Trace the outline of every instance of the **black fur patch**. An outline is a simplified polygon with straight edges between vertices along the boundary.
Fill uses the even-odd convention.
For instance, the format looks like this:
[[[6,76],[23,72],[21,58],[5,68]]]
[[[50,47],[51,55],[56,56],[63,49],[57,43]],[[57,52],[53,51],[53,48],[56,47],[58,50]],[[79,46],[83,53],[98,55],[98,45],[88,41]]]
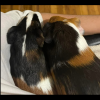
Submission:
[[[74,56],[78,54],[79,54],[78,49],[76,45],[76,41],[78,37],[78,35],[76,31],[71,27],[67,25],[64,25],[64,23],[59,21],[60,22],[50,23],[45,24],[44,28],[43,26],[43,31],[45,39],[44,52],[44,53],[48,53],[46,54],[47,56],[46,60],[47,58],[47,60],[52,59],[52,62],[54,59],[54,62],[52,63],[60,61],[64,61],[68,60]],[[52,65],[51,65],[51,61],[49,65],[51,66],[53,66],[53,63]],[[73,52],[70,52],[71,51]]]

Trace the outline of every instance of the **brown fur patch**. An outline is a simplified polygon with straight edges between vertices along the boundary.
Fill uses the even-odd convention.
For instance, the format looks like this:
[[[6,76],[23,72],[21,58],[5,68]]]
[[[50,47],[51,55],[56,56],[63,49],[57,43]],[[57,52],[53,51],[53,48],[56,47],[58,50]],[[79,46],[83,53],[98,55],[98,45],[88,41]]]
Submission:
[[[26,51],[25,54],[26,57],[29,62],[30,60],[33,61],[36,59],[39,59],[40,56],[39,55],[37,52],[37,50],[29,50],[31,51]]]
[[[15,83],[15,85],[21,89],[32,93],[38,95],[47,95],[47,94],[42,91],[42,89],[40,89],[34,86],[34,89],[30,87],[24,82],[20,79],[18,78],[14,78],[13,76],[13,79]],[[51,92],[53,91],[48,91],[48,95],[50,95],[54,94]]]
[[[66,23],[71,22],[72,23],[77,27],[79,27],[80,23],[80,20],[77,18],[72,18],[68,19],[63,17],[58,16],[54,16],[50,18],[49,22],[52,23],[58,21],[62,21]]]
[[[66,18],[58,16],[54,16],[50,18],[49,21],[51,23],[58,21],[62,21],[66,19]]]
[[[82,52],[78,55],[77,55],[69,60],[70,61],[67,61],[70,65],[74,67],[83,66],[91,64],[91,62],[95,61],[94,60],[94,56],[95,56],[91,49],[89,48],[86,49],[86,50]]]
[[[77,27],[81,26],[80,25],[80,20],[77,18],[70,18],[72,19],[67,19],[69,20],[67,21],[72,23]]]

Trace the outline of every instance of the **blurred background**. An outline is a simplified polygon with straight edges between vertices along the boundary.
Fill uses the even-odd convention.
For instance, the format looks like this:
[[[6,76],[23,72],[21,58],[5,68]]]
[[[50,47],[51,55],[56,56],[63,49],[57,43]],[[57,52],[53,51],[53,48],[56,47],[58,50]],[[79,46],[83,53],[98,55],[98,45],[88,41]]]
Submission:
[[[54,13],[58,14],[56,13],[61,14],[76,15],[100,15],[100,5],[1,5],[1,12],[6,12],[12,10],[18,10],[22,11],[27,10],[39,11],[41,13]]]

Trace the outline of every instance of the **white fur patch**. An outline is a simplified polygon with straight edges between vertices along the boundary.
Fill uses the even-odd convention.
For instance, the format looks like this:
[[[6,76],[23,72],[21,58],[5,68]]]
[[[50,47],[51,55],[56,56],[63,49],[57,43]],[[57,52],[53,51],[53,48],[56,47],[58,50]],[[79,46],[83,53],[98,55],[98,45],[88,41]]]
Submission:
[[[34,87],[38,87],[36,88],[41,89],[44,93],[48,94],[49,91],[52,91],[51,82],[50,78],[46,77],[48,78],[46,78],[41,81],[35,86],[32,85],[31,87],[34,89]]]
[[[38,15],[39,20],[41,24],[42,29],[44,25],[42,15],[38,12],[33,12]]]
[[[22,46],[22,56],[24,56],[26,48],[26,42],[25,44],[26,39],[26,35],[24,35],[24,40]]]
[[[79,31],[77,27],[72,23],[68,22],[67,24],[72,27],[78,32],[78,36],[76,44],[79,50],[79,52],[81,52],[85,50],[86,48],[87,50],[88,45],[86,41]]]
[[[79,33],[77,34],[80,34],[78,29],[73,23],[69,22],[67,24],[73,28]]]
[[[79,52],[81,52],[87,49],[88,47],[88,45],[86,41],[82,35],[80,35],[77,40],[77,44],[76,42],[78,49],[79,47]]]
[[[26,26],[26,32],[28,28],[31,24],[31,23],[33,16],[34,12],[29,12],[28,16],[27,14]]]
[[[20,79],[24,82],[25,82],[24,78],[21,74]]]
[[[38,14],[37,15],[42,27],[44,26],[43,21],[42,15],[38,12],[36,12],[30,11],[28,15],[27,16],[26,27],[26,31],[31,24],[32,19],[34,14]]]

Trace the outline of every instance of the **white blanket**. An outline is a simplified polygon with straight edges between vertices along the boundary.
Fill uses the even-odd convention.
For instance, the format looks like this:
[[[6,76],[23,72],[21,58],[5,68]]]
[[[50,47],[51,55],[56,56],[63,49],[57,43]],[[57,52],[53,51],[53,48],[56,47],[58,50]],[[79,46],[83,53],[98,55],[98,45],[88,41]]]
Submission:
[[[18,25],[16,24],[20,21],[22,17],[27,15],[27,13],[28,13],[32,10],[27,10],[23,12],[16,10],[11,11],[6,13],[1,12],[1,94],[14,94],[18,95],[18,94],[22,95],[21,94],[25,95],[26,94],[32,94],[32,93],[24,91],[15,86],[15,85],[11,76],[10,71],[9,59],[10,57],[10,45],[8,44],[7,43],[6,35],[9,28],[13,26]],[[96,46],[92,46],[91,48],[96,55],[100,58],[100,45]],[[33,13],[37,13],[42,26],[43,26],[43,20],[41,14],[39,12],[35,12]]]

